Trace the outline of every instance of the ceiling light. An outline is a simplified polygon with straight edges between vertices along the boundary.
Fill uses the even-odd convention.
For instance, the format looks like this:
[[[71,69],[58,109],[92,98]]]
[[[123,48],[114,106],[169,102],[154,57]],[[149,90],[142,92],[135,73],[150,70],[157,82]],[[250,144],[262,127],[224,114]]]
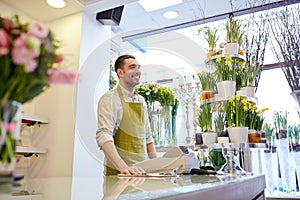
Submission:
[[[158,0],[141,0],[137,2],[148,12],[154,11],[157,10],[171,6],[179,4],[184,2],[181,0],[162,0],[164,1]]]
[[[167,19],[174,19],[174,18],[178,17],[178,12],[174,11],[168,11],[164,13],[163,16]]]
[[[47,0],[47,4],[52,7],[57,8],[61,8],[65,7],[66,3],[65,0]]]

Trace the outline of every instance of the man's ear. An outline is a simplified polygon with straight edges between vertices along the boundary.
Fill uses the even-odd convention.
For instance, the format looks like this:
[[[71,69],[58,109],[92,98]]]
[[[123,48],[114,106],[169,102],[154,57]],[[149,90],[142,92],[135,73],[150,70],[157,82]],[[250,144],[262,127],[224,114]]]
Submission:
[[[117,74],[119,77],[123,75],[123,70],[120,68],[117,69]]]

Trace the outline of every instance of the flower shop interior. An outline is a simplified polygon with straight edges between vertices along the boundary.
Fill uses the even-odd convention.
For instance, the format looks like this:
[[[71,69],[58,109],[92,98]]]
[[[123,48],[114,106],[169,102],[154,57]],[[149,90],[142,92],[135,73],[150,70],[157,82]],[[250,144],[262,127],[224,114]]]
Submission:
[[[194,176],[181,176],[143,179],[143,183],[130,185],[135,192],[124,192],[108,199],[185,199],[190,197],[196,199],[278,199],[300,199],[300,147],[299,143],[300,125],[300,17],[299,0],[238,0],[165,0],[160,2],[152,0],[61,0],[65,5],[61,8],[50,7],[45,0],[36,1],[0,0],[0,17],[10,18],[17,14],[21,22],[42,22],[51,30],[59,41],[59,53],[65,55],[60,67],[76,71],[78,75],[76,84],[65,86],[53,85],[40,95],[22,105],[22,120],[20,137],[16,152],[16,163],[14,174],[16,179],[9,195],[0,183],[0,197],[11,199],[91,199],[106,198],[104,193],[105,187],[114,188],[118,185],[104,185],[105,179],[103,172],[104,153],[99,148],[96,142],[97,118],[97,105],[101,96],[119,83],[113,68],[114,61],[121,54],[133,54],[141,65],[141,84],[135,89],[146,101],[157,154],[162,156],[176,146],[197,161],[197,170]],[[246,135],[235,139],[233,128],[246,127]],[[228,92],[229,82],[234,84],[234,89]],[[232,42],[236,44],[235,49],[228,49]],[[165,98],[160,97],[155,91],[159,91]],[[220,82],[227,82],[221,86]]]

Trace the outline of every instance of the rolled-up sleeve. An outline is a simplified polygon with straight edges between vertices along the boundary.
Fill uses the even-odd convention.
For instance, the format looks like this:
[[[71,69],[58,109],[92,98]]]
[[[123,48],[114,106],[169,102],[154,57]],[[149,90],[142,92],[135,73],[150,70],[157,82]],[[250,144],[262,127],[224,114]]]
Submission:
[[[112,101],[114,93],[111,90],[111,92],[104,94],[100,99],[98,103],[97,117],[98,119],[98,128],[96,132],[96,139],[97,143],[101,150],[102,145],[109,141],[113,141],[113,137],[116,129],[118,127],[117,112],[114,105],[113,106],[113,101]]]

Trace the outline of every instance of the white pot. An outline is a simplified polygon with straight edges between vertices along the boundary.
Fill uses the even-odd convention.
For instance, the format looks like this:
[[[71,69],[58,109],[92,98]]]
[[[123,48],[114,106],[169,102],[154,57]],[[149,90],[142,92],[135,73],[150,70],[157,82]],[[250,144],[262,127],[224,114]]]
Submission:
[[[228,130],[227,128],[229,137],[231,144],[232,142],[235,146],[239,147],[241,143],[247,143],[248,141],[248,127],[244,127],[238,126],[240,127],[229,127]]]
[[[201,133],[202,137],[202,140],[204,145],[208,145],[213,144],[217,142],[218,133],[214,132],[203,132]]]
[[[247,97],[253,97],[254,99],[255,95],[255,91],[256,87],[254,86],[246,86],[248,87],[243,87],[239,89],[244,92],[244,95],[245,93]]]
[[[217,85],[218,94],[220,94],[217,96],[222,97],[233,97],[235,96],[236,88],[236,82],[234,81],[221,81],[223,82],[218,82]]]
[[[238,43],[228,43],[224,44],[224,54],[237,55],[238,53]]]
[[[242,97],[247,97],[247,91],[239,90],[235,92],[237,93],[236,94]]]

